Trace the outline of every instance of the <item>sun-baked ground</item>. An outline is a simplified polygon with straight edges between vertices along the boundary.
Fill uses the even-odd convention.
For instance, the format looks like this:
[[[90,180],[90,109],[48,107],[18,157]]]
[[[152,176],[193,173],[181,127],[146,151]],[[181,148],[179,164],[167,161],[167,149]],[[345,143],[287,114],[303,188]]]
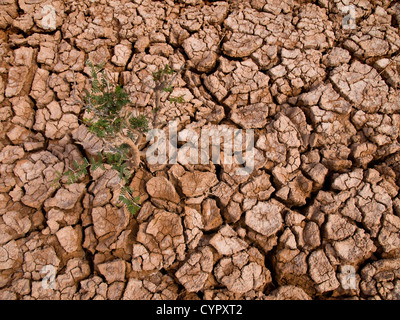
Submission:
[[[0,0],[0,299],[304,299],[349,298],[400,299],[400,139],[400,76],[400,4],[395,1],[354,0],[348,9],[349,1],[256,0],[236,1],[169,0],[101,1]],[[60,185],[54,183],[57,173],[66,171],[74,161],[95,153],[101,143],[80,123],[85,113],[77,99],[90,84],[89,68],[84,64],[87,59],[106,68],[128,92],[134,108],[142,114],[152,115],[154,94],[145,83],[154,71],[167,64],[177,71],[186,64],[174,83],[173,96],[184,95],[184,103],[169,102],[165,92],[158,118],[161,128],[174,119],[179,130],[235,128],[255,130],[255,167],[251,175],[237,175],[233,164],[190,165],[182,163],[150,165],[143,155],[140,168],[135,169],[130,186],[140,198],[141,209],[136,216],[117,206],[121,180],[116,171],[97,169],[71,185],[63,178]],[[355,18],[353,30],[342,24],[352,13]],[[148,145],[143,142],[139,145],[143,152]]]

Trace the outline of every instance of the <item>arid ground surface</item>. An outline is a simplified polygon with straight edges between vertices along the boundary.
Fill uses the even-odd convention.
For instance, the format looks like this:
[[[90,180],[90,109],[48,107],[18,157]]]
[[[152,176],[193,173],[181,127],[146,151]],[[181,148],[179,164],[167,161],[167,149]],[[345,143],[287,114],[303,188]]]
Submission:
[[[395,1],[339,0],[304,1],[300,0],[204,1],[200,0],[152,1],[0,0],[0,299],[400,299],[400,91],[400,4]],[[121,180],[117,172],[109,168],[93,170],[71,185],[64,176],[57,185],[57,175],[96,151],[102,142],[81,123],[86,111],[77,100],[90,85],[90,72],[84,62],[88,59],[95,64],[105,63],[105,69],[129,92],[132,110],[152,116],[154,93],[145,83],[154,71],[168,63],[176,72],[185,64],[175,81],[172,96],[184,95],[184,103],[168,102],[168,93],[163,93],[158,122],[166,131],[168,121],[176,120],[178,131],[228,128],[255,129],[255,167],[250,175],[237,175],[237,164],[149,164],[144,154],[149,144],[144,140],[139,145],[143,153],[139,167],[134,170],[130,185],[140,199],[141,210],[134,216],[118,203]]]

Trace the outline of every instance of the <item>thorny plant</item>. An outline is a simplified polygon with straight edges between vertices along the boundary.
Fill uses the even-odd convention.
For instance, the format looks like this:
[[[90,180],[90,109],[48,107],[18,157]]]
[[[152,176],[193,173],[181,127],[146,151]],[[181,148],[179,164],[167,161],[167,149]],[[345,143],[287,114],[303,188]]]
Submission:
[[[158,125],[157,121],[158,113],[160,110],[161,96],[162,92],[172,93],[173,89],[172,84],[183,69],[184,67],[184,63],[177,73],[167,64],[165,66],[152,74],[154,86],[150,86],[150,85],[144,82],[144,83],[148,88],[152,89],[155,95],[154,101],[153,116],[152,124],[155,129]],[[170,102],[183,103],[184,101],[183,95],[178,97],[171,97],[169,100]]]
[[[53,184],[58,184],[64,175],[68,184],[74,183],[88,174],[88,169],[95,170],[99,168],[105,170],[104,163],[109,165],[118,172],[121,180],[118,205],[125,205],[130,214],[136,214],[140,208],[139,197],[133,197],[133,191],[129,186],[129,181],[132,176],[132,169],[140,164],[140,152],[137,146],[143,134],[149,131],[148,119],[143,115],[135,116],[126,108],[131,102],[128,94],[122,86],[111,80],[104,69],[104,65],[94,65],[88,59],[87,64],[90,68],[91,82],[91,91],[85,90],[83,102],[76,97],[74,84],[73,96],[77,103],[81,103],[88,116],[82,120],[89,130],[103,141],[103,147],[97,156],[86,158],[80,163],[74,160],[68,170],[63,173],[58,172]],[[170,93],[173,91],[172,83],[183,68],[183,66],[177,73],[167,65],[153,73],[154,88],[144,84],[154,90],[155,96],[152,124],[155,129],[157,125],[157,118],[160,107],[160,100],[162,91]],[[170,98],[170,102],[183,103],[183,96]]]

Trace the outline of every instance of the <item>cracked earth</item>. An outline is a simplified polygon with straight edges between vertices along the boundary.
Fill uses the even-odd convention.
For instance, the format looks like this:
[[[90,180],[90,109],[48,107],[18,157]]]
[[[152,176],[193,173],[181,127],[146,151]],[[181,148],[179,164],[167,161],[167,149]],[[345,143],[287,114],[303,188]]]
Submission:
[[[154,1],[0,0],[0,299],[235,299],[400,299],[400,75],[400,4],[395,1],[354,0],[356,29],[343,29],[344,9],[348,1],[267,0],[225,1],[182,0]],[[129,185],[140,199],[141,210],[134,216],[117,204],[121,185],[119,174],[108,167],[98,168],[71,185],[64,177],[58,186],[52,181],[71,164],[99,151],[103,143],[80,123],[86,113],[75,99],[90,87],[90,71],[84,62],[87,58],[95,64],[105,63],[105,69],[128,91],[134,111],[151,117],[154,97],[151,90],[143,84],[159,67],[168,64],[176,71],[186,64],[174,83],[173,96],[184,95],[184,103],[169,102],[164,93],[158,121],[166,131],[168,121],[176,120],[178,131],[233,128],[255,130],[255,167],[251,175],[241,176],[235,173],[236,165],[212,164],[193,165],[182,162],[159,165],[149,164],[143,154]],[[43,286],[49,265],[54,272],[51,286]],[[140,141],[139,149],[144,152],[149,144]]]

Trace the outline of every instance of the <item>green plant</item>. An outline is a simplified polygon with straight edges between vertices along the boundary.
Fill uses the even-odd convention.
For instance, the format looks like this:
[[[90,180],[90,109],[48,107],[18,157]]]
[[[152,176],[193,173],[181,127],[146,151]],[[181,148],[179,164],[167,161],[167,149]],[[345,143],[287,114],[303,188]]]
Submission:
[[[141,196],[134,197],[132,196],[133,192],[129,187],[130,186],[126,186],[121,189],[119,197],[119,201],[125,205],[128,211],[132,214],[136,214],[138,210],[140,207],[138,204],[140,197]]]
[[[67,177],[68,184],[75,183],[82,177],[88,174],[88,169],[96,170],[98,168],[105,170],[104,163],[110,164],[112,169],[118,171],[120,179],[126,184],[121,186],[119,198],[119,203],[125,205],[128,211],[132,214],[136,214],[140,206],[138,203],[140,197],[133,197],[133,191],[127,185],[131,176],[131,173],[128,169],[126,163],[127,158],[119,153],[98,153],[97,159],[93,157],[89,157],[89,162],[85,157],[80,165],[77,161],[73,161],[72,166],[62,174],[57,171],[57,177],[54,182],[57,183],[63,176]]]
[[[176,72],[167,64],[156,72],[152,74],[153,78],[154,86],[151,86],[145,83],[146,86],[153,90],[154,94],[155,94],[153,112],[153,118],[152,123],[154,129],[158,126],[157,117],[160,110],[161,96],[162,92],[172,93],[173,89],[172,83],[174,82],[176,78],[184,68],[184,63],[177,73]],[[181,97],[170,98],[170,103],[174,102],[183,103],[184,101],[183,96],[179,96]]]
[[[92,82],[91,91],[85,90],[84,102],[86,110],[92,117],[83,119],[84,123],[88,126],[89,130],[101,138],[107,139],[113,142],[112,144],[118,144],[115,138],[130,138],[148,131],[148,123],[146,118],[142,115],[135,117],[132,113],[128,113],[122,108],[131,103],[128,95],[122,86],[111,81],[103,68],[103,65],[95,66],[88,60],[87,63],[91,71]]]
[[[95,157],[83,158],[80,164],[74,160],[71,166],[63,173],[58,172],[54,183],[58,184],[62,177],[66,177],[68,183],[74,183],[88,174],[89,169],[95,170],[99,168],[105,169],[104,164],[110,165],[112,169],[117,171],[122,182],[119,197],[119,205],[125,205],[130,214],[136,214],[140,206],[138,202],[140,197],[133,197],[133,191],[128,187],[132,173],[132,167],[137,167],[140,162],[140,153],[137,145],[142,135],[149,131],[149,121],[144,115],[135,116],[123,109],[130,103],[129,95],[122,86],[113,82],[104,69],[104,65],[94,65],[89,59],[86,64],[90,67],[91,83],[91,90],[86,90],[82,102],[75,97],[75,84],[73,94],[78,103],[82,103],[88,116],[81,121],[87,126],[89,131],[102,139],[104,147]],[[157,115],[160,108],[160,99],[162,91],[169,93],[173,91],[172,83],[180,71],[174,75],[175,71],[167,65],[153,73],[154,87],[150,87],[155,91],[155,105],[153,111],[153,128],[157,126]],[[183,96],[170,98],[171,102],[183,103]]]

